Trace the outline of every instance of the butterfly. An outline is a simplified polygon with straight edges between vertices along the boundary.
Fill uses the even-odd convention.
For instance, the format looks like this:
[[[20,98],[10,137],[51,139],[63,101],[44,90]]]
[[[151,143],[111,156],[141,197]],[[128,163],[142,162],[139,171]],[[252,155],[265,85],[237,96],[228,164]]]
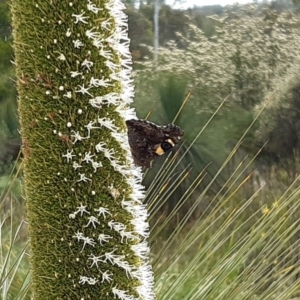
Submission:
[[[163,126],[155,125],[157,124],[144,120],[136,119],[132,119],[126,121],[128,132],[128,139],[135,165],[144,167],[151,168],[153,160],[157,157],[162,155],[173,148],[180,140],[184,134],[183,130],[178,126],[174,124],[170,124]]]

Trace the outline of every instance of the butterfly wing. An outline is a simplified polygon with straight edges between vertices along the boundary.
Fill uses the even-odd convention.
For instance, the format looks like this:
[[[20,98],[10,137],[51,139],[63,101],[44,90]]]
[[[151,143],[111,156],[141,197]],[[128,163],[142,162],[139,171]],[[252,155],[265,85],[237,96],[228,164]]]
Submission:
[[[163,132],[157,129],[153,124],[143,120],[127,120],[126,123],[128,130],[128,137],[129,143],[134,161],[137,166],[143,166],[149,168],[151,167],[151,164],[155,156],[155,149],[154,145],[161,142],[164,136]]]
[[[183,132],[178,126],[171,124],[164,126],[159,126],[151,122],[144,120],[133,120],[127,120],[126,123],[128,130],[128,137],[129,143],[134,161],[137,166],[142,166],[150,168],[153,160],[156,157],[163,154],[175,146],[183,135]]]

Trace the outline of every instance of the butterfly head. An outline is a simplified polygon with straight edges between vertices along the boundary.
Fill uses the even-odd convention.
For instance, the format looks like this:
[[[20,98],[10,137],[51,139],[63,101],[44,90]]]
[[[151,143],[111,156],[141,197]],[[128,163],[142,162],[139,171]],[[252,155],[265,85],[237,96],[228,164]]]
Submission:
[[[182,129],[178,126],[174,124],[169,124],[165,126],[163,126],[165,129],[165,136],[169,138],[169,139],[165,140],[170,143],[170,139],[171,140],[171,144],[174,144],[173,147],[179,142],[184,135],[184,133]]]

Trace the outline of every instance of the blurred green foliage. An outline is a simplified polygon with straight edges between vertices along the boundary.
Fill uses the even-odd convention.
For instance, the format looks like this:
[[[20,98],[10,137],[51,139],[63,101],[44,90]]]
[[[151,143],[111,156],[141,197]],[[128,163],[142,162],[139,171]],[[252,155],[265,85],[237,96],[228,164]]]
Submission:
[[[259,110],[263,105],[266,105],[259,123],[259,126],[256,132],[256,138],[261,142],[268,140],[268,144],[266,146],[266,150],[281,159],[292,158],[295,154],[298,158],[300,147],[300,64],[299,62],[292,66],[285,75],[280,78],[275,78],[273,82],[272,88],[266,96],[264,101],[255,109]]]
[[[17,97],[15,85],[15,78],[14,67],[12,63],[13,59],[12,40],[10,20],[9,1],[1,1],[0,4],[0,70],[4,70],[0,72],[0,176],[4,174],[8,174],[11,170],[14,163],[14,159],[16,158],[19,151],[19,147],[12,147],[11,143],[18,145],[20,143],[20,139],[18,131],[19,125],[17,113]]]

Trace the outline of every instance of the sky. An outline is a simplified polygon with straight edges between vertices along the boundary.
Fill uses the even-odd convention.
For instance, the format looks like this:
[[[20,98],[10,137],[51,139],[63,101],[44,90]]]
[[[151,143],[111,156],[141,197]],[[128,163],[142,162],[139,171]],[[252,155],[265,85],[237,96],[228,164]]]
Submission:
[[[176,8],[180,8],[184,9],[189,7],[193,7],[195,5],[199,6],[212,5],[216,5],[218,4],[223,6],[233,4],[239,2],[237,3],[243,4],[248,3],[253,1],[251,0],[184,0],[185,3],[178,6],[177,4],[176,7]],[[169,4],[173,4],[174,2],[174,0],[167,0],[168,5]]]

